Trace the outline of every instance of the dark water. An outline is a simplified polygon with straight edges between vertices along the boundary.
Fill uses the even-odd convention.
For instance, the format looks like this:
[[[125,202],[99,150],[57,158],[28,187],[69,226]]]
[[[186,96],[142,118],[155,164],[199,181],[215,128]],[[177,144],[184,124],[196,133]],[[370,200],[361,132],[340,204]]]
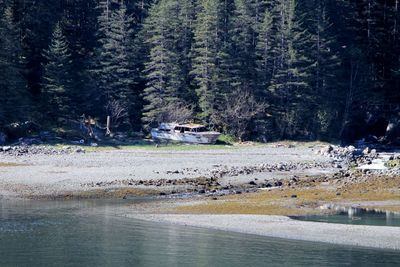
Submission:
[[[363,225],[389,226],[400,227],[400,214],[398,213],[388,212],[373,210],[354,208],[335,207],[336,212],[334,214],[305,216],[294,217],[292,218],[307,221],[312,221],[332,223]]]
[[[342,246],[268,238],[242,234],[144,222],[118,216],[121,203],[105,202],[7,202],[2,201],[0,205],[0,266],[347,266],[400,266],[400,251],[366,249],[348,246]]]

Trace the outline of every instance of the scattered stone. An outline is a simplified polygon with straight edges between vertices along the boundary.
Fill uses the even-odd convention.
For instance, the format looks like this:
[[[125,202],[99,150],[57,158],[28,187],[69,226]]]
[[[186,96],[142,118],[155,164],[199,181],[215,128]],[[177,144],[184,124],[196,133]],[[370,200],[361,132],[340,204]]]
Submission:
[[[363,151],[362,153],[365,155],[368,155],[371,151],[369,147],[366,147]]]
[[[78,148],[74,151],[77,153],[85,153],[85,150],[81,148]]]

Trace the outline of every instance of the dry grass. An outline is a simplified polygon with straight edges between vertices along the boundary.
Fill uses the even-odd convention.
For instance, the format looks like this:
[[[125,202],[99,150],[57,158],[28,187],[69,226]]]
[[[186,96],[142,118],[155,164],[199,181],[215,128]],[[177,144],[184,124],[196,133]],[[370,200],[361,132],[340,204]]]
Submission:
[[[346,200],[370,201],[393,200],[400,200],[400,179],[399,175],[394,177],[371,177],[363,182],[356,183],[350,184],[343,186],[340,190],[342,193],[342,198]]]
[[[147,189],[129,188],[119,188],[115,189],[100,190],[102,189],[95,190],[74,192],[61,194],[38,196],[33,195],[25,197],[32,199],[48,199],[52,200],[59,199],[65,200],[92,199],[119,199],[130,196],[140,197],[143,196],[151,196],[158,195],[159,191]]]
[[[14,163],[4,162],[0,162],[0,167],[13,167],[24,166],[28,166],[25,164]]]
[[[217,200],[210,200],[205,204],[185,206],[177,207],[176,212],[189,213],[226,214],[252,214],[275,215],[298,215],[320,213],[320,210],[316,209],[322,201],[337,201],[339,200],[335,193],[328,190],[312,188],[313,189],[306,188],[302,189],[274,190],[247,194],[222,197]]]
[[[208,199],[205,204],[185,205],[176,208],[176,212],[183,213],[218,214],[252,214],[275,215],[300,215],[321,213],[319,206],[326,203],[335,203],[339,204],[343,202],[396,200],[400,200],[400,177],[376,177],[363,182],[345,185],[338,189],[332,186],[328,187],[317,184],[312,187],[306,187],[295,189],[290,188],[259,192],[240,195],[234,195],[221,197],[216,200]],[[370,207],[384,210],[399,211],[400,207],[394,206],[381,207]]]

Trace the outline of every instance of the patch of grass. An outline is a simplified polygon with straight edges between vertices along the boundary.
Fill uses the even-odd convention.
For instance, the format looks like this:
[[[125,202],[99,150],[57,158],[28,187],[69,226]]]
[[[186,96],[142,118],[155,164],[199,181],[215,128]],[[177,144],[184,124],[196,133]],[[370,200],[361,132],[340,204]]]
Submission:
[[[81,148],[88,152],[110,151],[115,150],[136,150],[159,151],[187,151],[208,150],[229,149],[233,149],[236,147],[225,145],[220,144],[212,145],[198,145],[194,144],[174,143],[170,143],[166,144],[144,144],[122,145],[101,145],[93,147],[94,146],[75,145],[59,144],[55,144],[54,147],[58,149],[61,149],[65,147],[70,147],[74,149]]]
[[[395,176],[393,177],[369,177],[366,181],[350,184],[343,186],[340,190],[344,199],[352,200],[365,201],[393,200],[400,200],[400,177]]]
[[[386,162],[385,161],[385,166],[389,168],[400,168],[400,159],[395,159],[397,160],[390,160]]]
[[[250,214],[281,215],[292,216],[310,214],[319,214],[322,212],[329,212],[320,210],[319,207],[326,203],[335,203],[339,204],[345,202],[371,201],[400,200],[400,177],[371,177],[365,181],[352,184],[347,184],[340,188],[331,187],[329,188],[324,187],[317,183],[312,187],[275,189],[268,191],[220,197],[216,200],[210,200],[208,197],[206,203],[191,205],[184,205],[176,208],[176,212],[183,213],[222,214]],[[385,207],[371,207],[384,210],[399,211],[400,207],[394,206],[389,206]]]
[[[321,211],[316,209],[320,204],[320,202],[328,201],[338,201],[339,199],[335,192],[321,189],[316,189],[299,189],[275,190],[239,195],[234,195],[221,197],[217,200],[209,200],[206,204],[190,205],[177,207],[175,211],[182,213],[222,214],[252,214],[275,215],[288,215],[293,216],[300,215],[321,213]]]
[[[159,191],[149,189],[127,188],[118,188],[114,189],[100,189],[85,191],[73,192],[56,195],[32,196],[26,196],[27,198],[32,199],[60,200],[68,200],[91,199],[120,199],[126,197],[137,197],[154,196],[159,194]]]
[[[218,139],[217,141],[218,143],[227,144],[233,145],[234,144],[239,141],[237,140],[238,139],[233,136],[225,134],[221,134]]]
[[[16,163],[0,162],[0,163],[0,167],[15,167],[24,166],[28,166],[25,164]]]

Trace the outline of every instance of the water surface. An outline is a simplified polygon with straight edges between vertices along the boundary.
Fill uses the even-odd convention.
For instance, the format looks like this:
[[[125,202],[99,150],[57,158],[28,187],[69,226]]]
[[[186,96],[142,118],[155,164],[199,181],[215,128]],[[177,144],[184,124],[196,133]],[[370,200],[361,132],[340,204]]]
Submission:
[[[368,225],[385,226],[389,226],[400,227],[400,214],[392,212],[369,209],[365,209],[348,207],[333,207],[336,211],[332,214],[317,215],[303,216],[292,217],[292,218],[305,221],[311,221],[331,223],[349,224],[358,225]]]
[[[366,249],[357,247],[278,239],[228,232],[145,222],[122,217],[119,207],[127,202],[101,201],[61,202],[2,202],[0,204],[0,266],[342,266],[346,265],[369,266],[400,266],[400,251]]]

